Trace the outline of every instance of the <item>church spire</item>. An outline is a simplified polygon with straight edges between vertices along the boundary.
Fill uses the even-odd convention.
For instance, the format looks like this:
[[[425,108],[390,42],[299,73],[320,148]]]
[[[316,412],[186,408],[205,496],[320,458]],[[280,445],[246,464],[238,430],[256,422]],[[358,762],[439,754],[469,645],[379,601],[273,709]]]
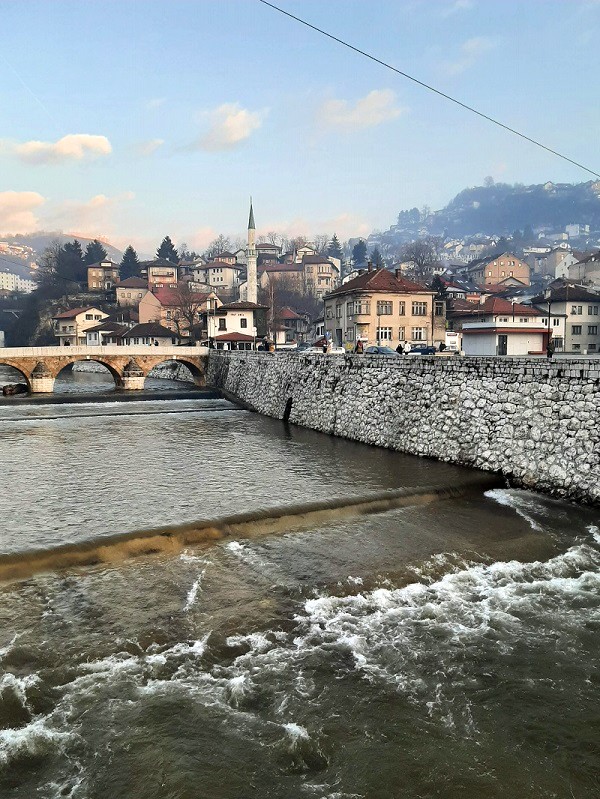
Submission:
[[[250,198],[250,209],[248,227],[249,231],[250,229],[254,230],[255,228],[254,214],[253,213],[252,198]]]

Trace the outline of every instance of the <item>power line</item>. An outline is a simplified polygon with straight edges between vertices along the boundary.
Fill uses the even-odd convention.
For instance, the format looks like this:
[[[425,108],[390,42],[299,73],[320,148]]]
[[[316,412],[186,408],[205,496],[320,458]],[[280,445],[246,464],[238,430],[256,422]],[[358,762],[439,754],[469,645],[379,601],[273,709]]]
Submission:
[[[339,38],[295,15],[265,0],[259,0],[259,2],[305,26],[380,65],[457,105],[514,135],[587,172],[595,177],[600,178],[599,173],[513,128],[440,90],[391,65],[369,53]]]

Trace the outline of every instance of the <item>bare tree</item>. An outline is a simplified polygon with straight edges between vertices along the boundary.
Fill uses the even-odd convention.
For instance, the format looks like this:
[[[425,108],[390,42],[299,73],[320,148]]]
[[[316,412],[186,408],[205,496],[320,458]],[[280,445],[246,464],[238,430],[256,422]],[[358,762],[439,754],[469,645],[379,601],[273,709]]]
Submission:
[[[176,305],[173,312],[173,320],[176,326],[178,334],[182,337],[186,331],[192,340],[196,340],[195,333],[195,329],[200,319],[200,312],[203,308],[206,302],[206,295],[198,293],[192,290],[189,282],[178,282],[175,292]]]
[[[221,253],[228,251],[231,246],[230,238],[220,233],[219,236],[210,243],[203,256],[208,260],[212,260]]]
[[[274,245],[280,245],[281,236],[275,231],[268,231],[266,235],[266,241]]]
[[[322,254],[326,254],[327,248],[330,240],[330,236],[325,234],[318,234],[313,237],[313,239],[316,251]]]
[[[399,256],[402,261],[412,263],[412,267],[411,271],[415,276],[420,278],[429,276],[433,272],[433,268],[439,263],[439,256],[441,245],[441,238],[429,236],[404,245],[400,251]]]

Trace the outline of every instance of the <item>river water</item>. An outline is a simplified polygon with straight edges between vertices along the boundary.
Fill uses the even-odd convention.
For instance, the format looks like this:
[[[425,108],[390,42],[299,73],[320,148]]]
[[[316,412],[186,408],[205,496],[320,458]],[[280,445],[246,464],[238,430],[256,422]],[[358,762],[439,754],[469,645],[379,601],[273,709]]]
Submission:
[[[462,496],[279,534],[232,538],[184,550],[38,576],[0,586],[0,797],[20,799],[245,799],[249,797],[340,799],[493,799],[497,797],[583,799],[600,796],[600,658],[600,525],[599,512],[523,491],[502,487],[467,491]],[[0,406],[0,554],[46,549],[129,531],[326,498],[348,498],[405,486],[468,486],[477,472],[336,439],[243,411],[226,402],[192,394],[183,398],[121,403],[107,393],[102,402],[53,405],[24,404],[19,398]],[[101,374],[64,378],[71,392],[93,381],[100,392]]]

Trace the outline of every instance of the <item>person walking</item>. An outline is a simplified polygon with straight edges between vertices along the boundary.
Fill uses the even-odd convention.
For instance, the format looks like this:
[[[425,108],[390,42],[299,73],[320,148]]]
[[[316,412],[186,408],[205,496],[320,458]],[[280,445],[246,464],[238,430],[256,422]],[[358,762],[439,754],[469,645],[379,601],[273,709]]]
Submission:
[[[404,353],[404,349],[402,345],[402,343],[399,343],[396,349],[396,352],[400,355],[402,355]]]
[[[358,339],[355,346],[354,351],[355,353],[359,354],[363,354],[364,350],[364,346],[362,340]]]
[[[550,339],[549,337],[546,349],[547,359],[550,360],[552,359],[555,350],[555,346],[553,341],[551,337]]]

